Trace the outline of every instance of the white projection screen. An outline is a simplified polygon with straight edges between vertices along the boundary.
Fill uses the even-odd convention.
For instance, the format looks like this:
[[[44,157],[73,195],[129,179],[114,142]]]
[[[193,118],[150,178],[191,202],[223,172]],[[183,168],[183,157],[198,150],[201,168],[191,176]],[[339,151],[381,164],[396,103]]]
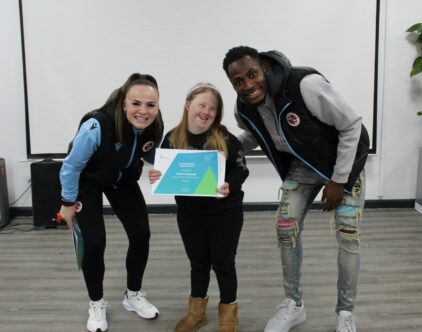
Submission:
[[[198,81],[210,81],[222,91],[225,113],[223,122],[235,135],[240,133],[233,116],[235,94],[222,68],[222,61],[227,50],[234,46],[243,45],[254,47],[261,51],[280,50],[289,57],[293,65],[314,67],[327,78],[362,117],[372,139],[371,151],[375,152],[376,98],[378,12],[379,0],[223,0],[206,1],[192,0],[156,0],[152,1],[136,0],[20,0],[25,80],[28,158],[64,156],[69,142],[74,138],[81,115],[101,106],[113,90],[122,84],[130,74],[136,72],[153,74],[158,81],[160,92],[160,104],[167,131],[177,124],[180,118],[187,90]]]

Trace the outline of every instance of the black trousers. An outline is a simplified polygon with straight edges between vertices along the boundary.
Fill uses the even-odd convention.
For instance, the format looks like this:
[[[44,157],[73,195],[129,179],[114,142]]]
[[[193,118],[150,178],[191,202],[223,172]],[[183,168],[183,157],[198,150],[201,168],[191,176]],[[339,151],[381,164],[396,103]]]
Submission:
[[[201,298],[206,298],[210,279],[211,267],[215,272],[220,292],[220,302],[227,304],[234,302],[237,297],[237,278],[235,264],[235,257],[241,231],[243,224],[243,207],[238,207],[228,210],[220,214],[200,215],[193,213],[184,211],[179,207],[177,217],[179,229],[191,267],[191,296]]]
[[[143,275],[145,270],[149,252],[149,246],[150,232],[148,216],[144,198],[137,182],[129,180],[118,185],[117,188],[108,188],[104,190],[81,187],[78,199],[82,204],[82,210],[76,214],[76,218],[80,227],[84,241],[85,250],[82,267],[84,277],[89,296],[92,301],[100,300],[103,296],[103,281],[105,269],[104,259],[104,255],[106,244],[106,234],[103,213],[103,205],[102,194],[104,193],[109,201],[112,208],[122,224],[129,240],[129,245],[126,257],[127,281],[127,288],[131,290],[136,291],[141,288]]]

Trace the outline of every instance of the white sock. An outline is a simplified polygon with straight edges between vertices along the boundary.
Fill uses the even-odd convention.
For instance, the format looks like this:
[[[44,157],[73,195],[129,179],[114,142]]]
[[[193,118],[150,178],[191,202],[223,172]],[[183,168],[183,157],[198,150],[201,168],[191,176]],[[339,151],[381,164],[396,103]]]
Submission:
[[[104,299],[103,298],[97,301],[91,301],[91,304],[94,305],[102,305],[104,303]]]

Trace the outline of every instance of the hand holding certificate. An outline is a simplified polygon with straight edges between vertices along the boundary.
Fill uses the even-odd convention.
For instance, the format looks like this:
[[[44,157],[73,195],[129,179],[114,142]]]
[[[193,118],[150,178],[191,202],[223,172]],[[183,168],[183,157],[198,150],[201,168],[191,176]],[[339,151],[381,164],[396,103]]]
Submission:
[[[152,195],[173,195],[196,196],[200,196],[223,197],[218,193],[217,188],[223,185],[225,176],[225,159],[222,153],[216,150],[192,150],[170,149],[156,149],[154,169],[159,170],[162,175],[160,179],[152,184]]]

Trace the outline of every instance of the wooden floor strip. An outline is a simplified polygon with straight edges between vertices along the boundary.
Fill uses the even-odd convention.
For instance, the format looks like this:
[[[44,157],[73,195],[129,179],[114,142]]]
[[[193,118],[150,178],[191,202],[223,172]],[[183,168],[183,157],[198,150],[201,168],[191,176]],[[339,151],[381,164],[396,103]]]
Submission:
[[[0,332],[44,332],[48,331],[69,332],[84,331],[87,317],[88,300],[82,276],[77,269],[73,249],[73,244],[70,232],[64,229],[31,230],[32,218],[14,218],[8,227],[0,231]],[[368,209],[364,212],[361,240],[361,271],[356,311],[358,332],[389,331],[393,332],[422,331],[422,216],[412,209]],[[189,293],[189,266],[173,214],[150,215],[151,236],[150,255],[144,282],[149,298],[161,311],[160,317],[152,321],[143,320],[123,309],[121,304],[126,281],[126,274],[124,265],[127,242],[122,226],[114,216],[106,216],[107,235],[105,287],[105,297],[108,302],[109,331],[124,332],[138,331],[151,332],[173,331],[175,325],[185,312]],[[237,258],[239,318],[239,332],[262,332],[267,321],[283,298],[280,256],[276,238],[274,211],[264,212],[246,212],[244,226],[239,245]],[[325,213],[312,211],[308,214],[303,235],[304,253],[302,276],[304,299],[308,318],[306,323],[296,328],[293,332],[332,332],[335,328],[335,315],[337,267],[336,262],[337,247],[335,236],[328,222],[329,216]],[[217,309],[219,297],[215,276],[212,275],[209,293],[208,324],[199,331],[208,332],[217,330]]]

